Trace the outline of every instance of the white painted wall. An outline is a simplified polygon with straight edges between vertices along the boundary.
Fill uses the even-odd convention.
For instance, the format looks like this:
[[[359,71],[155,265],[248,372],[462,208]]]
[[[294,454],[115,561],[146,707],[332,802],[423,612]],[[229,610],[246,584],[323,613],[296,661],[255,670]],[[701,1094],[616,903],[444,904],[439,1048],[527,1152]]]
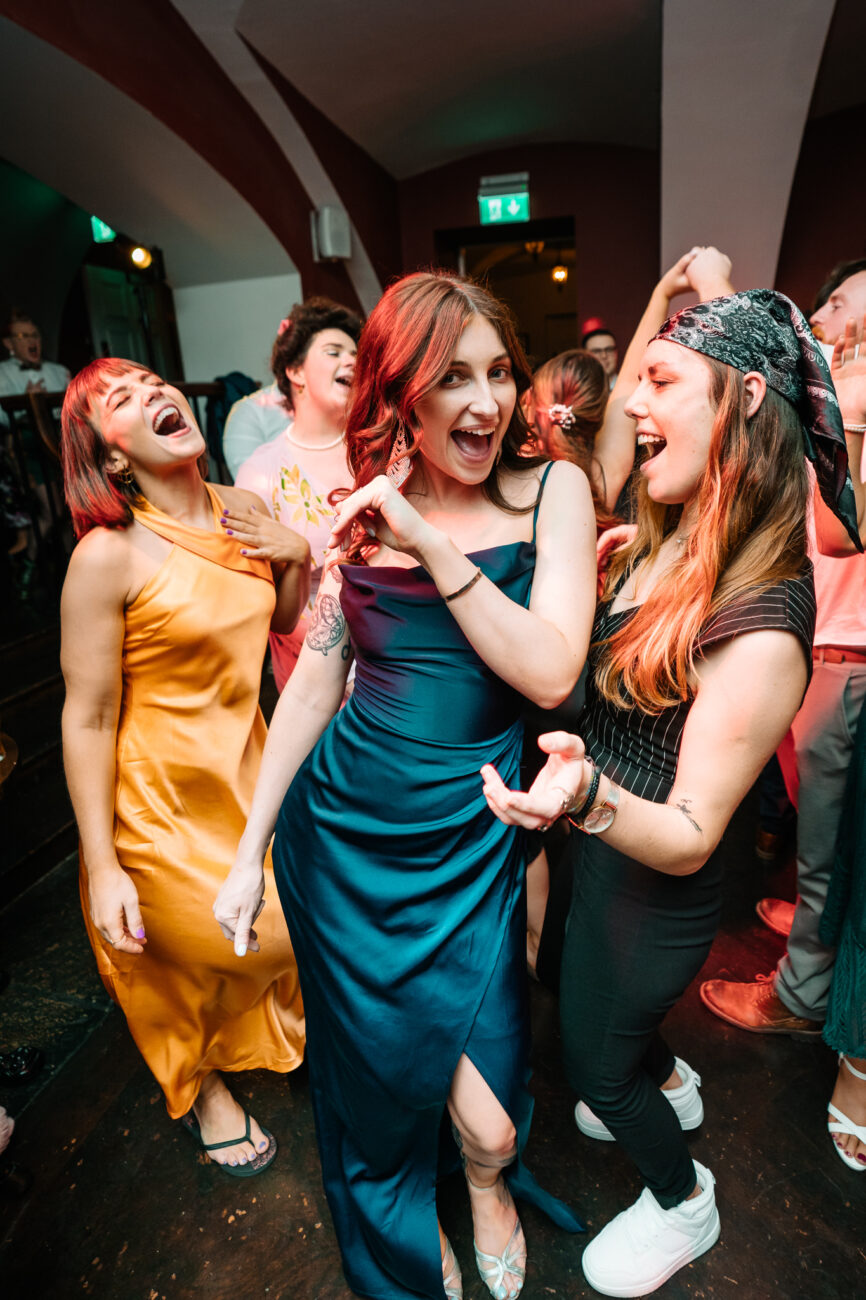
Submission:
[[[233,370],[238,370],[264,383],[270,382],[269,358],[279,322],[290,313],[292,305],[302,299],[301,280],[297,271],[282,275],[182,287],[173,290],[185,377],[188,382],[208,382]]]
[[[836,0],[665,0],[663,11],[661,254],[662,271],[694,244],[715,244],[732,257],[734,286],[744,288],[773,286],[791,187],[818,67]]]

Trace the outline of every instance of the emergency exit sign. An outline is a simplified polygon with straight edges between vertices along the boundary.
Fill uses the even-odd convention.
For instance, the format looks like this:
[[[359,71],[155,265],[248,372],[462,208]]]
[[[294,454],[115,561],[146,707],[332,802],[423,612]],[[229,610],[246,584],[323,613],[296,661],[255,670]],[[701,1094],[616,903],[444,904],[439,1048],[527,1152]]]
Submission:
[[[491,176],[481,176],[477,193],[481,225],[495,225],[530,221],[529,186],[529,171],[523,171]]]
[[[528,221],[530,216],[528,191],[491,195],[479,194],[478,199],[481,225],[503,224]]]

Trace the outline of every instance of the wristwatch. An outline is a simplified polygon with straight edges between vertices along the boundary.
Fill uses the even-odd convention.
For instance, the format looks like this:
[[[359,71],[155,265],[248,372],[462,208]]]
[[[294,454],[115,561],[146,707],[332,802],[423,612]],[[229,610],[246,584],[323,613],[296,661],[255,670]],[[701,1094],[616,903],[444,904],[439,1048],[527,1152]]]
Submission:
[[[612,824],[619,806],[620,794],[619,787],[610,782],[608,794],[602,802],[590,810],[582,820],[575,821],[573,824],[588,834],[598,834],[607,830]]]

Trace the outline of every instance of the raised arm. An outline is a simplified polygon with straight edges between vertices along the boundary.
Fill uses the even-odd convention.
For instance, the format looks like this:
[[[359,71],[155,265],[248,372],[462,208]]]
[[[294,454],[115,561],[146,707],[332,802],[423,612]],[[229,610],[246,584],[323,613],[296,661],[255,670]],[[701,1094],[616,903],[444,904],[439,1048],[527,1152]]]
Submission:
[[[559,705],[574,687],[586,656],[595,604],[595,517],[588,483],[581,469],[564,460],[552,465],[544,491],[537,527],[537,561],[528,610],[508,598],[494,583],[482,577],[469,586],[479,569],[455,544],[446,532],[428,524],[383,475],[347,498],[339,508],[332,541],[340,541],[353,517],[372,510],[371,526],[380,541],[419,560],[445,597],[466,589],[447,603],[449,610],[478,654],[500,677],[543,708]]]
[[[609,511],[613,509],[633,467],[635,451],[635,423],[624,411],[625,404],[637,386],[640,363],[647,346],[669,315],[671,300],[678,295],[694,290],[701,301],[732,292],[730,280],[730,259],[713,247],[695,247],[681,257],[662,277],[653,290],[646,308],[628,347],[606,409],[604,422],[595,440],[593,454],[603,471],[605,488],[605,506]]]
[[[234,865],[216,899],[213,911],[225,937],[233,941],[237,955],[259,948],[252,925],[263,904],[263,862],[283,799],[295,774],[338,709],[343,697],[351,659],[350,640],[340,604],[340,571],[331,568],[324,576],[302,650],[295,668],[277,704],[270,727],[248,821],[238,848]]]
[[[684,729],[673,791],[665,804],[657,804],[620,790],[619,807],[612,826],[601,834],[609,845],[664,874],[687,875],[699,869],[716,848],[731,816],[784,736],[802,700],[807,674],[802,648],[792,633],[767,629],[742,635],[714,649],[698,662],[698,690]],[[562,732],[539,738],[539,744],[552,756],[527,794],[507,790],[492,767],[482,769],[486,797],[493,812],[505,822],[536,828],[557,817],[566,801],[579,808],[588,791],[591,773],[580,739]],[[607,798],[612,784],[602,776],[594,806]]]
[[[61,664],[67,690],[62,717],[63,757],[68,787],[78,826],[88,876],[90,914],[100,934],[118,950],[140,955],[145,937],[136,888],[118,861],[113,838],[117,727],[121,700],[121,658],[124,627],[124,600],[128,583],[128,554],[122,536],[99,530],[89,533],[72,554],[61,598],[62,647]]]
[[[866,429],[866,348],[862,345],[866,331],[866,314],[861,322],[851,317],[835,345],[831,363],[831,373],[836,390],[844,423],[851,477],[854,489],[858,527],[861,541],[866,546],[866,482],[864,478],[864,433]],[[857,553],[854,543],[843,525],[827,506],[816,487],[813,494],[816,532],[819,550],[829,556],[842,557]]]

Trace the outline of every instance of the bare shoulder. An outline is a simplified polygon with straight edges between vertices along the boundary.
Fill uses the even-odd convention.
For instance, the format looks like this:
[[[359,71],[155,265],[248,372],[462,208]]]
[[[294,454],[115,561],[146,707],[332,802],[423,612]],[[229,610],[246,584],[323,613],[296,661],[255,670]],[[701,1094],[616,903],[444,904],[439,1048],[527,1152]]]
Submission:
[[[253,507],[268,514],[264,501],[258,494],[252,491],[238,487],[219,484],[213,486],[224,504],[233,510],[247,510]]]
[[[123,603],[128,591],[131,571],[135,564],[134,548],[129,528],[113,529],[98,527],[89,531],[75,546],[69,563],[63,589],[64,601],[85,596],[96,603]]]

